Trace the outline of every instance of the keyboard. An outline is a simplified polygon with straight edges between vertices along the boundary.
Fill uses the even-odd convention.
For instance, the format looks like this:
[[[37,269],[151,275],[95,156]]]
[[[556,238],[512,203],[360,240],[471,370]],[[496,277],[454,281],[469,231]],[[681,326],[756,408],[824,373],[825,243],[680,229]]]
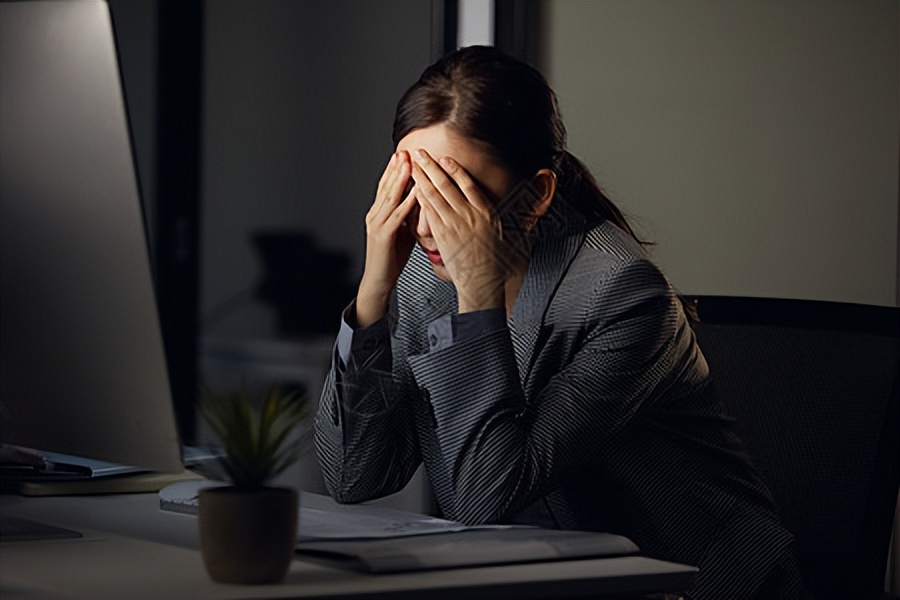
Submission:
[[[200,488],[209,485],[214,485],[209,482],[203,481],[186,481],[172,484],[163,488],[159,492],[159,505],[161,510],[169,511],[191,515],[197,515],[199,506],[198,495]]]

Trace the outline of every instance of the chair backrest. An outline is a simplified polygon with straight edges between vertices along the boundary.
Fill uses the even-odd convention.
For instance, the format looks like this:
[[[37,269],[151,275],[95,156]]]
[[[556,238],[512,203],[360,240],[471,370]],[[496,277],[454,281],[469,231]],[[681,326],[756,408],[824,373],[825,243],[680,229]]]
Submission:
[[[900,479],[900,308],[866,306],[813,301],[750,298],[698,297],[698,302],[699,322],[693,327],[725,407],[737,420],[737,428],[751,457],[769,485],[787,526],[795,535],[798,562],[806,584],[817,598],[881,598]]]

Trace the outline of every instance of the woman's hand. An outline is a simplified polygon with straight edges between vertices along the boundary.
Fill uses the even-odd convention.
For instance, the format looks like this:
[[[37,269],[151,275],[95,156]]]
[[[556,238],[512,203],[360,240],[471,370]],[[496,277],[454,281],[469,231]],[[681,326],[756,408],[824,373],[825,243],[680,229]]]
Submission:
[[[453,159],[445,157],[437,161],[424,150],[413,151],[414,164],[412,171],[418,202],[426,218],[449,275],[457,290],[460,313],[505,306],[505,279],[507,271],[499,221],[476,181]]]
[[[374,202],[366,216],[366,254],[364,271],[356,299],[356,313],[357,327],[367,327],[386,314],[391,294],[415,244],[415,237],[406,225],[406,220],[416,204],[414,189],[407,189],[411,181],[411,163],[409,153],[398,150],[390,159],[379,181]]]

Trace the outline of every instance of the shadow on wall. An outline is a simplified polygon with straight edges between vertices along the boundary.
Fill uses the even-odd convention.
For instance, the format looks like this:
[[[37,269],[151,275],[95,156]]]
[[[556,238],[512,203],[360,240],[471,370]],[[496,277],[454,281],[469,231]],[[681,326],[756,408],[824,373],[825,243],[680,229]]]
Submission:
[[[334,315],[355,295],[355,285],[349,278],[350,258],[348,254],[324,250],[318,247],[313,237],[307,233],[290,231],[259,232],[253,236],[253,241],[264,262],[265,273],[257,291],[257,296],[262,300],[273,305],[278,315],[278,328],[281,333],[290,336],[300,336],[314,334],[336,334],[338,322]]]

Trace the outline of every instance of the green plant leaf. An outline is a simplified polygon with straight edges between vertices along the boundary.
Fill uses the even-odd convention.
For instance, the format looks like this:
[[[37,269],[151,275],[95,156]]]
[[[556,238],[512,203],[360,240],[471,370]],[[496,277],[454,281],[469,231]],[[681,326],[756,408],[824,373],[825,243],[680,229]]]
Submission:
[[[228,479],[237,487],[248,488],[259,488],[284,471],[302,455],[307,432],[298,431],[298,427],[308,416],[306,398],[295,392],[286,392],[277,386],[271,386],[258,408],[250,399],[244,389],[220,397],[205,389],[200,396],[199,412],[222,444],[224,453],[219,462]],[[296,430],[298,435],[296,440],[290,437]]]

